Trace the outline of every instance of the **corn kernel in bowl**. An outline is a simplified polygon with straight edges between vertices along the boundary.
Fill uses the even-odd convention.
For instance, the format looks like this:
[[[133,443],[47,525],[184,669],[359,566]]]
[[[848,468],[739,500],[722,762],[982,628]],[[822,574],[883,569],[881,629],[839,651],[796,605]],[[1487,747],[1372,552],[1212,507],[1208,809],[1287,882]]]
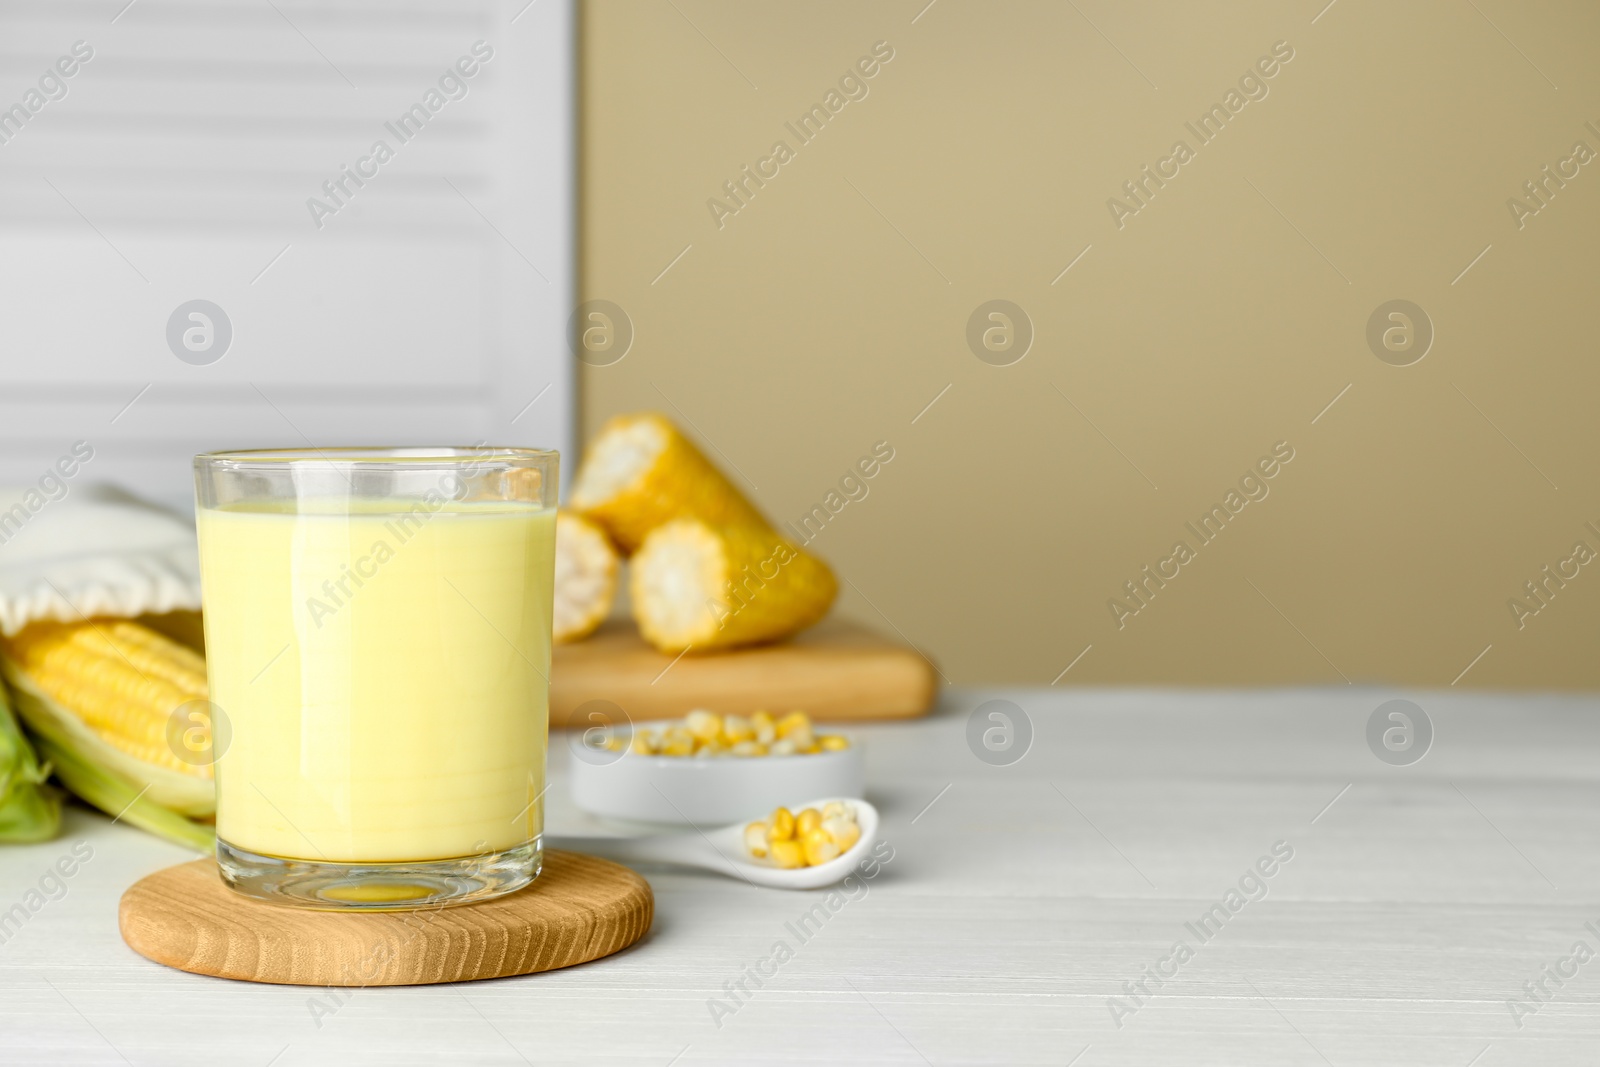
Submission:
[[[818,734],[805,711],[792,711],[775,721],[769,712],[762,710],[746,716],[736,714],[720,715],[705,709],[694,709],[682,719],[654,729],[642,726],[635,728],[628,748],[633,754],[709,758],[728,756],[743,758],[804,755],[843,751],[850,747],[850,739],[838,734]],[[620,748],[619,739],[612,747]]]

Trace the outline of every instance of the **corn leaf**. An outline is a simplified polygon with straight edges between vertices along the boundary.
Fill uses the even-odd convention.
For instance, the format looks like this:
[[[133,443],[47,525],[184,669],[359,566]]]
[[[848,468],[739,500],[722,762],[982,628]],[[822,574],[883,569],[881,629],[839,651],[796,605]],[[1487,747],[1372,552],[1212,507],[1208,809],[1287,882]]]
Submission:
[[[212,853],[215,849],[215,832],[211,826],[193,821],[154,802],[148,795],[148,787],[138,787],[81,758],[72,751],[41,735],[36,740],[39,749],[51,763],[56,776],[77,796],[117,819],[203,853]]]
[[[41,766],[33,749],[19,727],[7,700],[4,686],[0,684],[0,842],[31,842],[51,839],[59,832],[61,801],[59,793],[44,783],[50,772],[48,766]]]

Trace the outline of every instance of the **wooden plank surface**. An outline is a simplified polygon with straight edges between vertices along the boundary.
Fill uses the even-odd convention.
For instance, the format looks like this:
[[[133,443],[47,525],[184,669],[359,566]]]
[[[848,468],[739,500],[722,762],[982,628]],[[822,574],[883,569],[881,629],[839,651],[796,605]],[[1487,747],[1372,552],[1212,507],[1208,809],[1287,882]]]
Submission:
[[[902,718],[924,714],[932,704],[937,682],[933,665],[916,651],[857,625],[840,619],[829,619],[787,642],[722,653],[665,655],[645,644],[630,621],[613,620],[588,639],[554,648],[550,698],[551,727],[578,724],[574,714],[587,702],[599,700],[617,705],[634,721],[679,716],[695,706],[724,713],[747,713],[763,708],[774,711],[805,710],[815,719],[828,721]]]
[[[852,727],[867,756],[870,798],[880,807],[893,859],[841,897],[760,889],[707,873],[645,869],[657,901],[653,931],[631,950],[580,967],[491,982],[330,992],[205,979],[154,965],[124,947],[115,927],[118,897],[136,878],[186,857],[181,850],[78,810],[57,842],[0,850],[0,912],[22,902],[76,844],[93,852],[0,947],[0,1019],[5,1063],[187,1067],[217,1063],[375,1067],[427,1062],[691,1065],[848,1063],[1240,1067],[1592,1065],[1600,1048],[1600,958],[1516,1020],[1507,1005],[1582,940],[1600,949],[1585,923],[1600,925],[1600,698],[1387,692],[1342,687],[1320,692],[949,691],[926,719]],[[1423,706],[1436,730],[1431,752],[1412,767],[1381,763],[1364,740],[1371,711],[1396,694]],[[1007,699],[1026,713],[1034,734],[1027,756],[1009,767],[984,764],[967,745],[968,716],[988,700]],[[1187,930],[1280,840],[1295,849],[1252,900],[1203,945]],[[1187,937],[1195,955],[1117,1027],[1107,1005]],[[594,832],[566,797],[565,760],[554,761],[548,802],[552,832]],[[732,1014],[711,1015],[730,984],[758,965],[771,971]],[[794,954],[771,966],[779,940]]]
[[[478,904],[397,912],[357,914],[276,906],[248,899],[223,885],[212,860],[204,859],[165,868],[141,879],[124,894],[119,907],[119,927],[128,946],[152,961],[192,973],[252,982],[312,986],[389,986],[482,980],[559,969],[610,955],[636,943],[651,927],[652,900],[648,884],[629,868],[591,856],[551,849],[535,882],[521,891]]]

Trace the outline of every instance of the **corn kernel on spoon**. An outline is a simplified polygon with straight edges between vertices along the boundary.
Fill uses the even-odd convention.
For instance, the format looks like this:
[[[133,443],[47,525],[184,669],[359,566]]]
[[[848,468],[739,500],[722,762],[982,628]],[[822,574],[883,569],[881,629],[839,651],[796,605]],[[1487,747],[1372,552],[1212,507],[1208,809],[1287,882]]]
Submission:
[[[747,822],[683,833],[623,837],[550,835],[546,839],[546,846],[582,852],[624,862],[663,863],[705,869],[763,887],[799,890],[816,889],[837,883],[852,872],[876,842],[879,817],[873,805],[862,799],[827,797],[796,806],[793,810],[822,809],[833,802],[850,806],[860,831],[859,839],[836,857],[819,865],[782,869],[770,858],[759,859],[750,855],[745,845]]]

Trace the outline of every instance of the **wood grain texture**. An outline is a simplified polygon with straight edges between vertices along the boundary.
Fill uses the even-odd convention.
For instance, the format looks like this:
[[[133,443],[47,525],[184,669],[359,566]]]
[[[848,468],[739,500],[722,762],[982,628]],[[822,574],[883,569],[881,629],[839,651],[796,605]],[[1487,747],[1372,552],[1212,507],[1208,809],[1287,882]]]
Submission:
[[[654,896],[645,880],[626,867],[583,854],[548,850],[540,876],[528,889],[480,904],[399,912],[352,914],[281,907],[254,901],[226,888],[209,858],[159,870],[135,883],[121,898],[118,923],[126,943],[144,957],[177,969],[205,975],[272,984],[357,987],[432,984],[521,975],[571,966],[612,954],[637,942],[651,928]]]
[[[676,662],[645,643],[630,622],[612,621],[588,639],[554,649],[550,695],[550,725],[556,727],[578,724],[577,708],[591,700],[607,700],[619,706],[634,720],[679,716],[693,707],[706,707],[722,713],[802,709],[818,720],[903,719],[924,714],[932,704],[936,687],[935,668],[921,653],[844,620],[828,620],[785,643],[701,656],[691,651]]]

